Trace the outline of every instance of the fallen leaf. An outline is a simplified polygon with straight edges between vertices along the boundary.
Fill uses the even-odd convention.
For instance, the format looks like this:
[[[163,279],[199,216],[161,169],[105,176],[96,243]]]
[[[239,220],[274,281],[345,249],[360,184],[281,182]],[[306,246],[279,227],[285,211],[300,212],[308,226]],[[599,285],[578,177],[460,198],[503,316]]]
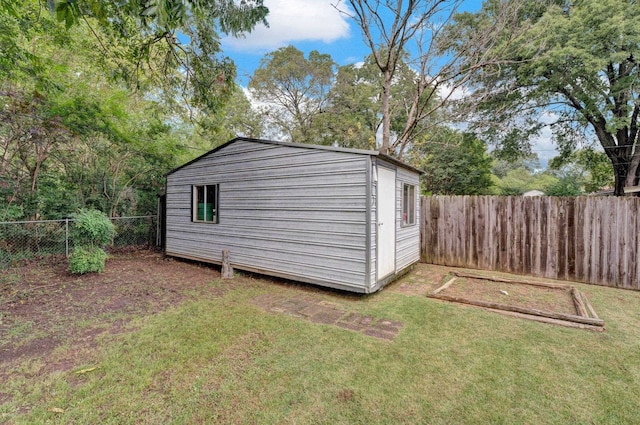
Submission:
[[[82,369],[75,372],[77,374],[84,374],[95,370],[99,367],[92,367],[90,368]]]
[[[63,413],[65,412],[64,409],[63,409],[56,407],[52,407],[48,409],[49,412],[58,413]]]

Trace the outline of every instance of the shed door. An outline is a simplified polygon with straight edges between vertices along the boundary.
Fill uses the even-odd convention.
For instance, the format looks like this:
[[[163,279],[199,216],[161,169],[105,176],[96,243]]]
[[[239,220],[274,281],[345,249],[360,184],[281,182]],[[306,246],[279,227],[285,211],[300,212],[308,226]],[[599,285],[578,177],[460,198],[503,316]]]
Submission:
[[[377,203],[377,262],[378,266],[377,275],[378,280],[379,280],[395,272],[395,221],[396,199],[396,178],[395,171],[382,167],[378,167],[378,182],[377,186],[378,190]]]

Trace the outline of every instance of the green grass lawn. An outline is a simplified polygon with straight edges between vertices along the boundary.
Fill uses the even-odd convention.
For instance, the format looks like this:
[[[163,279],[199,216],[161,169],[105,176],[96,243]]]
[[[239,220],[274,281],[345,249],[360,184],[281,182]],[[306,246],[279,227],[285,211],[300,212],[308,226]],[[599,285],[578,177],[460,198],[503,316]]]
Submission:
[[[38,364],[24,363],[24,378],[2,383],[2,392],[13,395],[12,400],[0,406],[0,423],[125,424],[281,424],[482,424],[640,424],[640,293],[579,284],[606,323],[606,331],[600,333],[533,322],[419,296],[403,294],[390,288],[370,296],[356,296],[245,277],[230,282],[212,282],[233,287],[222,296],[189,301],[156,315],[140,317],[127,324],[127,332],[114,335],[105,333],[87,360],[70,371],[29,375],[29,367],[38,370]],[[391,341],[262,309],[252,301],[268,292],[291,297],[302,291],[334,303],[349,311],[405,323],[401,332]],[[62,359],[68,346],[54,353]]]

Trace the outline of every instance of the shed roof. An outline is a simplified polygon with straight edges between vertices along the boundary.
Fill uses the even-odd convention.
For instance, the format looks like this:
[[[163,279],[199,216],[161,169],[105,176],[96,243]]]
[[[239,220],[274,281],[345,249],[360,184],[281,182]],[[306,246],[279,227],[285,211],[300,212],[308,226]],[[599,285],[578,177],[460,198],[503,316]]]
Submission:
[[[349,153],[353,154],[366,155],[376,157],[393,164],[423,175],[422,171],[403,162],[397,159],[374,150],[355,149],[320,145],[307,144],[287,142],[241,137],[237,137],[205,153],[182,165],[168,172],[167,176],[191,164],[196,162],[202,158],[226,147],[238,141],[245,141],[264,144],[268,144],[307,149],[324,150],[328,151]]]

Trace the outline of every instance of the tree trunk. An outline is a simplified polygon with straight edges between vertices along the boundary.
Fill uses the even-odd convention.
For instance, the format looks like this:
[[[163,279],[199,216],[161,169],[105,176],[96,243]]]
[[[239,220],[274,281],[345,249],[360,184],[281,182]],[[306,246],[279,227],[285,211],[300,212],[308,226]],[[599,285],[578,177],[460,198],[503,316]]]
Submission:
[[[390,114],[389,110],[390,106],[390,100],[392,80],[392,75],[391,70],[387,69],[383,72],[383,77],[382,110],[383,119],[382,120],[382,144],[380,150],[381,154],[390,155],[391,151],[390,138]]]
[[[628,173],[629,168],[628,163],[624,158],[620,158],[615,154],[613,155],[609,155],[611,161],[613,165],[615,182],[614,185],[614,196],[624,196],[624,188],[626,184]]]
[[[638,178],[640,163],[640,152],[636,152],[631,159],[629,168],[627,174],[625,183],[625,187],[634,186],[638,185]]]
[[[605,123],[603,119],[598,122],[590,121],[595,131],[600,143],[611,162],[613,167],[615,181],[614,186],[614,196],[624,196],[624,187],[634,185],[637,167],[632,164],[637,161],[631,149],[628,149],[628,138],[623,134],[615,135],[606,130]]]

